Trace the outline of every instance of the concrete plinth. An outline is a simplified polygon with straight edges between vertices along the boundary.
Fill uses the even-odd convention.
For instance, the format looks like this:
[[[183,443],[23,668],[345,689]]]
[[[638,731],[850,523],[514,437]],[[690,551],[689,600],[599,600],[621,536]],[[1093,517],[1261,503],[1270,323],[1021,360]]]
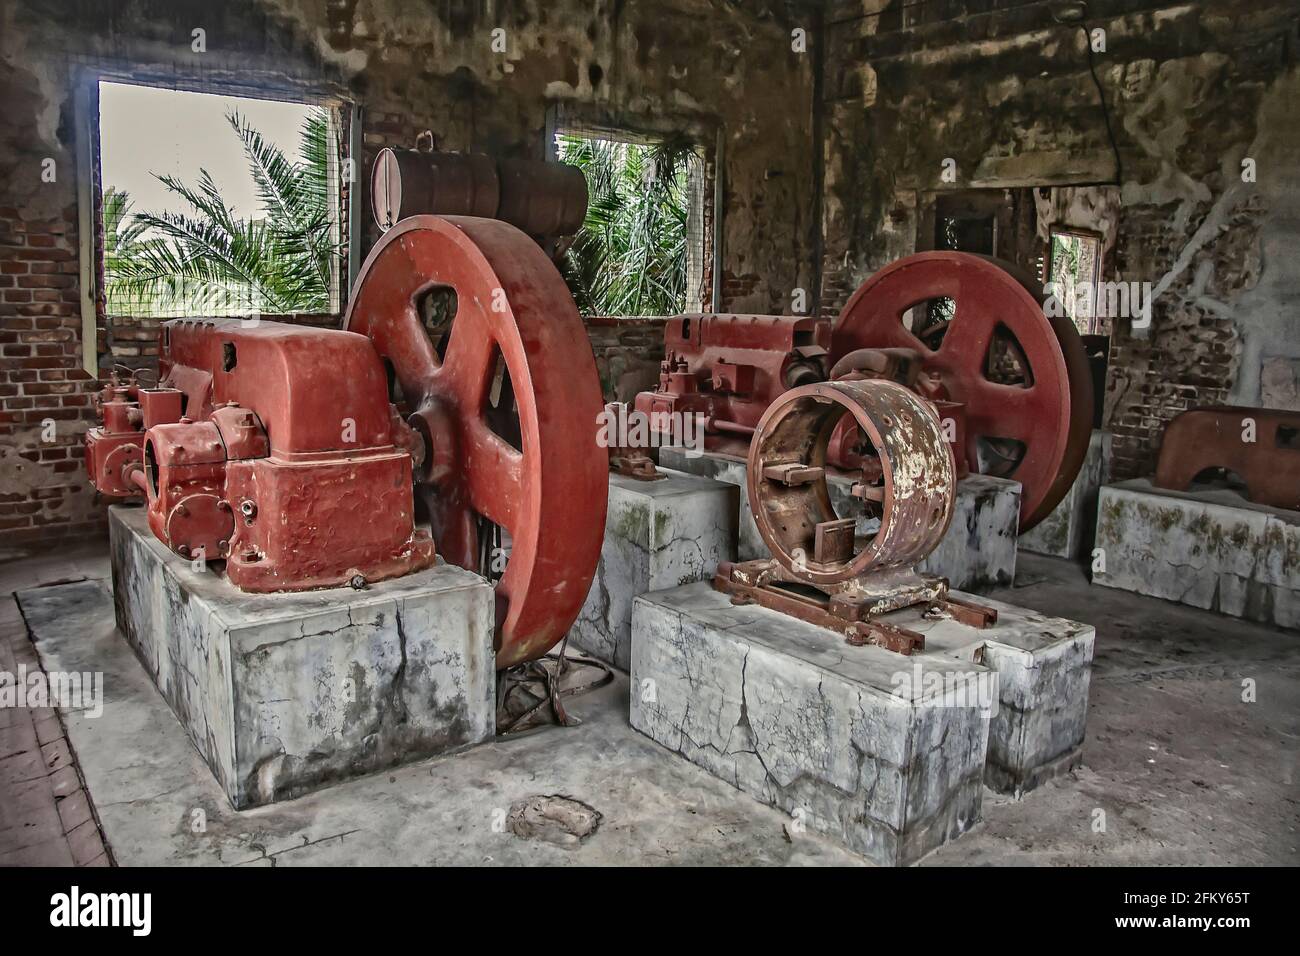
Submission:
[[[1112,457],[1112,435],[1107,432],[1095,429],[1091,435],[1087,456],[1068,493],[1051,513],[1033,528],[1020,534],[1019,547],[1027,551],[1075,560],[1081,559],[1090,553],[1095,537],[1098,493],[1101,486],[1109,482]]]
[[[704,582],[636,598],[633,622],[631,682],[631,726],[760,801],[788,811],[796,823],[823,832],[879,865],[906,865],[971,828],[980,818],[989,723],[980,705],[981,694],[996,696],[994,672],[972,662],[933,654],[904,657],[876,647],[850,647],[836,634],[758,606],[735,606]]]
[[[924,572],[946,577],[953,588],[977,592],[1011,584],[1014,577],[1021,488],[1018,482],[974,474],[958,483],[952,525],[939,546],[919,568]],[[769,553],[759,534],[748,502],[745,459],[711,453],[695,454],[678,447],[660,449],[660,464],[669,468],[737,485],[740,490],[737,559],[743,561],[769,557]],[[826,480],[833,508],[843,517],[862,513],[862,502],[850,495],[851,479],[832,476]]]
[[[1280,627],[1300,630],[1300,512],[1257,505],[1229,490],[1179,492],[1156,488],[1146,479],[1135,479],[1101,488],[1096,548],[1101,549],[1105,569],[1094,568],[1093,583],[1143,594]]]
[[[720,562],[735,560],[739,490],[732,484],[660,468],[665,477],[655,481],[643,481],[616,474],[610,476],[607,521],[601,557],[592,587],[579,617],[570,632],[570,638],[579,649],[624,670],[629,668],[633,599],[642,594],[710,578]]]
[[[995,626],[977,630],[950,620],[908,620],[906,611],[884,617],[925,634],[925,653],[980,663],[998,674],[998,706],[991,716],[985,782],[991,789],[1018,796],[1080,766],[1087,718],[1095,630],[1092,626],[1062,618],[1050,617],[1023,608],[981,597],[978,601],[999,611]]]
[[[405,762],[467,747],[494,735],[493,589],[479,576],[445,564],[359,591],[348,588],[281,594],[241,593],[214,570],[196,570],[151,535],[142,509],[117,505],[109,511],[115,610],[118,625],[236,809],[288,799],[324,785]]]

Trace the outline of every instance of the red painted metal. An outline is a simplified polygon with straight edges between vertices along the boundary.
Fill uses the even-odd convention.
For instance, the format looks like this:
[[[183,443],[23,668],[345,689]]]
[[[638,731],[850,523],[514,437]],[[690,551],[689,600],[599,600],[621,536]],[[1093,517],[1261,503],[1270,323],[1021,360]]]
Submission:
[[[671,317],[665,325],[665,352],[658,391],[640,393],[635,400],[636,411],[648,415],[655,431],[671,432],[658,426],[664,415],[700,415],[705,422],[704,441],[706,450],[743,457],[747,453],[753,429],[772,402],[790,388],[826,379],[830,323],[810,317],[715,314]]]
[[[484,570],[485,531],[501,527],[510,540],[509,560],[497,584],[497,665],[501,668],[543,656],[571,627],[591,586],[602,544],[608,486],[608,452],[596,444],[596,424],[604,406],[594,359],[579,313],[560,275],[537,244],[507,222],[474,218],[417,216],[402,221],[382,236],[363,266],[345,321],[347,329],[366,335],[391,370],[411,423],[421,435],[429,455],[416,477],[416,495],[428,512],[439,548],[448,561],[476,571]],[[450,319],[428,307],[429,296],[448,302],[447,289],[455,290],[455,315]]]
[[[131,480],[125,466],[141,460],[143,441],[142,415],[137,397],[138,387],[132,379],[129,383],[110,383],[100,395],[97,404],[102,424],[88,430],[84,438],[86,467],[92,483],[98,491],[109,497],[119,498],[128,497],[138,493],[139,489]]]
[[[1188,410],[1175,417],[1165,430],[1154,481],[1157,487],[1184,491],[1201,473],[1211,469],[1223,469],[1233,472],[1245,483],[1249,501],[1278,508],[1300,510],[1300,412],[1265,408],[1213,406]]]
[[[654,413],[697,413],[705,419],[705,450],[743,457],[762,412],[785,390],[814,381],[880,379],[902,383],[941,407],[958,454],[958,477],[972,471],[1011,478],[1023,484],[1021,531],[1043,519],[1067,493],[1086,454],[1091,427],[1092,380],[1079,336],[1069,319],[1045,315],[1041,289],[1012,264],[958,252],[927,252],[902,259],[876,273],[854,294],[834,325],[813,318],[734,315],[683,316],[668,320],[659,388],[636,396],[636,410],[652,415],[651,427],[668,432],[673,419],[655,419]],[[852,471],[863,466],[864,435],[845,417],[828,447],[828,464]],[[957,303],[953,320],[915,334],[904,325],[904,314],[942,297]]]
[[[946,398],[965,406],[965,456],[970,470],[1012,478],[1023,485],[1020,531],[1027,530],[1048,515],[1070,489],[1088,448],[1093,407],[1091,377],[1079,335],[1070,320],[1045,315],[1041,288],[1011,264],[960,252],[939,251],[917,254],[898,261],[875,273],[851,298],[835,324],[831,352],[838,358],[860,349],[903,348],[919,354],[922,373],[937,382]],[[904,325],[904,315],[939,297],[955,300],[953,319],[917,334]],[[1009,358],[1020,364],[1020,382],[999,380]],[[1023,444],[1023,454],[1013,448],[1006,440]],[[993,451],[1012,454],[999,462]],[[995,340],[999,348],[990,359]]]
[[[386,579],[429,566],[435,557],[429,533],[415,529],[411,488],[411,455],[397,444],[414,440],[393,426],[383,365],[366,338],[346,332],[231,319],[165,322],[161,332],[161,387],[117,395],[103,406],[106,425],[87,434],[87,462],[96,488],[119,497],[141,489],[146,496],[149,525],[157,537],[182,556],[226,561],[226,577],[239,588],[251,591],[299,590]],[[116,448],[101,456],[100,446],[111,440]],[[124,440],[123,424],[135,429],[131,441]]]

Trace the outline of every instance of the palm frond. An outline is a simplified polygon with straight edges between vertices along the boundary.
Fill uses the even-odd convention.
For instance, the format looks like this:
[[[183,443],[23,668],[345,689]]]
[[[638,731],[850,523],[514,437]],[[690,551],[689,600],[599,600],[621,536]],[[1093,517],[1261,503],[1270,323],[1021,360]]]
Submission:
[[[566,255],[561,269],[582,310],[588,314],[625,315],[669,314],[683,310],[686,292],[689,164],[697,158],[689,143],[677,137],[649,146],[600,139],[560,136],[560,158],[583,169],[588,181],[590,200],[585,224]]]

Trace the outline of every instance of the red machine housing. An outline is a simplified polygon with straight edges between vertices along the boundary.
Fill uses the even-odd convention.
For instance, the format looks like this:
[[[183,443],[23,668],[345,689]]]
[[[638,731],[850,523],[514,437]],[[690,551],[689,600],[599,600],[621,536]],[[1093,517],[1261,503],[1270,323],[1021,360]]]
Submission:
[[[706,450],[746,457],[751,437],[764,412],[779,395],[794,387],[826,380],[831,334],[830,322],[810,317],[759,315],[705,314],[670,318],[665,327],[665,352],[658,391],[636,395],[635,410],[648,416],[653,430],[664,432],[672,430],[659,424],[678,420],[661,415],[702,415],[705,423],[704,440]]]
[[[418,441],[389,404],[386,371],[368,339],[350,332],[231,320],[173,320],[161,328],[160,387],[117,386],[103,406],[104,425],[87,433],[87,462],[93,483],[102,493],[117,497],[144,492],[153,533],[181,556],[226,560],[227,577],[240,589],[259,592],[309,589],[390,578],[428,567],[435,559],[430,534],[415,527],[412,485],[412,454],[419,454]]]

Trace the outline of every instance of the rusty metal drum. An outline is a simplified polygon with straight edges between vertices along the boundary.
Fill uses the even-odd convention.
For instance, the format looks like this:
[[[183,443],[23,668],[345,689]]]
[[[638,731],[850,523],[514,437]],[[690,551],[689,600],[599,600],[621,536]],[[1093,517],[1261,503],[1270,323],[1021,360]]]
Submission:
[[[489,218],[496,216],[499,200],[499,183],[496,162],[486,155],[385,148],[378,155],[372,168],[371,197],[373,215],[381,231],[386,231],[402,219],[418,214],[465,215]]]
[[[748,457],[748,493],[758,530],[774,558],[794,579],[823,588],[873,571],[911,567],[925,558],[940,543],[952,519],[956,484],[954,456],[933,405],[904,386],[888,380],[820,382],[791,390],[774,400],[757,427]],[[848,415],[867,437],[876,454],[853,487],[854,495],[865,500],[868,516],[878,518],[878,529],[864,536],[855,534],[855,518],[839,516],[832,505],[824,476],[828,444],[839,422]]]

